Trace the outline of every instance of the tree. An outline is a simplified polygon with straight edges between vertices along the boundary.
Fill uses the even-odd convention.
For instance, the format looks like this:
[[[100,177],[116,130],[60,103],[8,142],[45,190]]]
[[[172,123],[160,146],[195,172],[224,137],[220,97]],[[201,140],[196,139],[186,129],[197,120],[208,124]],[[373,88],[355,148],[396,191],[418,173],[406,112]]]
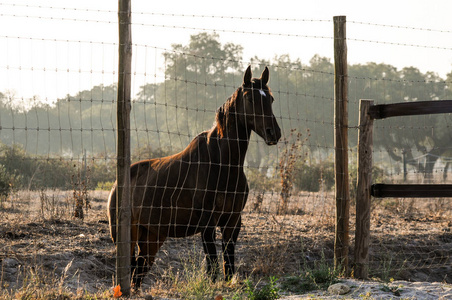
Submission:
[[[165,61],[163,82],[148,83],[142,86],[132,102],[131,120],[133,149],[143,149],[150,146],[152,155],[157,154],[160,148],[173,152],[182,148],[196,135],[212,126],[216,110],[241,85],[243,73],[242,46],[232,43],[221,43],[218,34],[200,33],[191,36],[187,45],[175,44],[163,54]],[[0,95],[0,121],[2,142],[7,145],[22,144],[25,151],[38,154],[80,157],[85,149],[90,153],[113,153],[115,148],[116,108],[116,85],[105,86],[101,85],[61,98],[55,103],[43,105],[36,96],[30,107],[20,109],[13,101],[15,92],[7,91]],[[314,55],[307,63],[283,53],[270,60],[254,57],[251,61],[256,75],[266,66],[270,67],[270,84],[275,100],[273,110],[286,134],[292,129],[310,130],[310,136],[304,145],[321,160],[333,151],[334,70],[329,58]],[[349,65],[349,101],[350,147],[355,147],[357,131],[359,99],[374,99],[378,104],[411,101],[451,99],[452,71],[445,80],[432,72],[423,73],[413,66],[399,70],[390,64],[366,63]],[[445,115],[396,118],[379,121],[375,129],[375,149],[383,149],[392,160],[401,161],[404,152],[408,161],[420,172],[432,173],[433,167],[440,157],[451,156],[449,149],[452,138],[449,132],[450,123]],[[247,157],[248,165],[260,169],[271,164],[266,159],[276,163],[277,149],[260,147],[260,140],[253,135]],[[426,159],[420,161],[413,159],[424,154]]]
[[[402,162],[405,156],[406,162],[416,168],[417,172],[424,174],[426,181],[431,179],[435,164],[439,158],[449,151],[449,146],[452,141],[451,137],[448,133],[447,126],[444,122],[444,115],[429,115],[425,116],[416,116],[397,118],[391,118],[387,120],[379,120],[375,130],[374,138],[375,148],[383,148],[392,160]],[[437,74],[430,72],[423,74],[415,67],[407,67],[399,71],[395,68],[389,65],[370,63],[366,65],[350,66],[349,73],[355,81],[351,86],[351,94],[356,93],[363,98],[374,99],[378,104],[419,101],[435,101],[447,98],[445,82]],[[350,111],[357,111],[356,107]],[[423,157],[421,159],[415,157]]]
[[[214,121],[216,109],[230,96],[241,83],[243,71],[241,69],[242,47],[232,43],[220,44],[218,34],[201,33],[190,37],[189,45],[173,44],[172,50],[164,53],[165,63],[165,82],[158,84],[147,84],[141,87],[136,100],[136,104],[145,103],[151,103],[146,108],[141,110],[145,114],[141,117],[152,119],[154,121],[142,123],[141,128],[145,123],[148,131],[152,132],[152,139],[161,147],[169,146],[179,149],[183,147],[198,133],[209,128]],[[142,140],[150,137],[142,135]]]

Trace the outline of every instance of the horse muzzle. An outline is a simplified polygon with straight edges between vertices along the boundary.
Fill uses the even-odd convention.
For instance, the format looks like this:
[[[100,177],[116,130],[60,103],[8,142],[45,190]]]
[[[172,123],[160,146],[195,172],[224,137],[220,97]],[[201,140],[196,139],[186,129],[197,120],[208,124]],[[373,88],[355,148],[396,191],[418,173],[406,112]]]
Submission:
[[[267,145],[276,145],[280,139],[281,137],[281,131],[278,125],[271,127],[267,127],[265,133],[265,141]]]

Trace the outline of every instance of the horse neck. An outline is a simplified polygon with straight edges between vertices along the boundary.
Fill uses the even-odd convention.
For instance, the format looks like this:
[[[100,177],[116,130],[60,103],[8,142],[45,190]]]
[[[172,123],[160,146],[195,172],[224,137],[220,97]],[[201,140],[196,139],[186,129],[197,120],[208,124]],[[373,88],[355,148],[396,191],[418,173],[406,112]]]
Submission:
[[[221,159],[225,162],[227,162],[233,165],[243,166],[250,139],[251,131],[239,124],[235,123],[233,126],[229,126],[228,130],[224,134],[222,139],[222,144],[221,148],[222,156],[226,159]]]
[[[214,129],[220,142],[219,146],[220,155],[220,159],[222,163],[238,166],[243,166],[247,149],[248,147],[251,131],[245,124],[244,116],[238,113],[237,112],[237,99],[240,99],[241,88],[239,88],[220,108],[216,116],[216,125]]]
[[[224,165],[227,165],[243,167],[246,153],[248,148],[250,133],[244,126],[237,126],[237,124],[230,124],[226,128],[217,123],[207,134],[209,148],[211,152],[210,157],[213,162],[220,163]]]

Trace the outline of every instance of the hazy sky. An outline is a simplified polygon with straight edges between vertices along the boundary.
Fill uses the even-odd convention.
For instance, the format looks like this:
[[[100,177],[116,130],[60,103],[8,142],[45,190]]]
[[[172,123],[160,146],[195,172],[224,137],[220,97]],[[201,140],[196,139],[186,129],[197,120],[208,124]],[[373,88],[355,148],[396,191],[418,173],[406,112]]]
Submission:
[[[419,68],[422,72],[433,71],[444,77],[452,70],[452,1],[336,1],[332,0],[302,1],[285,0],[273,1],[162,1],[132,0],[133,43],[138,44],[133,53],[133,65],[138,74],[153,74],[135,78],[135,93],[138,86],[161,78],[163,72],[160,68],[162,59],[160,48],[169,49],[173,43],[187,44],[190,35],[206,30],[211,33],[214,29],[220,36],[221,41],[241,44],[244,48],[244,63],[254,56],[269,59],[276,55],[289,54],[292,59],[299,58],[307,64],[314,53],[333,58],[333,16],[342,15],[347,16],[348,59],[350,64],[370,62],[387,63],[398,67],[413,66]],[[37,94],[40,99],[52,100],[101,83],[107,85],[116,81],[117,47],[117,0],[82,0],[74,1],[62,0],[46,1],[0,0],[0,92],[13,91],[17,98],[26,98]]]

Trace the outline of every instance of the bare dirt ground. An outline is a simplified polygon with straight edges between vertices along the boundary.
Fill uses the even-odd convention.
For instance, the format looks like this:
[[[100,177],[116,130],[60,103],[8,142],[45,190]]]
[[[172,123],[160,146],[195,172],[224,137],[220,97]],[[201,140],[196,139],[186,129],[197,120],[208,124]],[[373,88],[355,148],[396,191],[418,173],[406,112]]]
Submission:
[[[106,200],[108,192],[90,192],[91,209],[86,210],[85,220],[72,219],[73,205],[69,192],[47,191],[42,193],[21,192],[15,195],[12,200],[2,204],[0,211],[0,258],[1,272],[0,281],[2,288],[15,290],[37,281],[43,284],[60,285],[73,291],[82,290],[94,293],[112,288],[115,264],[115,250],[110,238],[106,213]],[[279,194],[265,194],[262,204],[257,203],[257,194],[251,193],[243,218],[243,225],[237,250],[238,272],[240,278],[267,278],[272,275],[281,277],[299,273],[307,266],[314,267],[320,263],[332,264],[334,237],[334,200],[330,193],[303,193],[293,196],[287,213],[278,215]],[[372,211],[370,267],[371,276],[386,280],[391,278],[408,282],[432,282],[452,283],[452,201],[435,199],[421,200],[416,201],[408,200],[376,200]],[[202,249],[199,236],[191,238],[169,240],[160,250],[156,263],[142,287],[147,289],[183,270],[188,257],[201,257]],[[354,216],[351,208],[350,260],[353,264]]]

